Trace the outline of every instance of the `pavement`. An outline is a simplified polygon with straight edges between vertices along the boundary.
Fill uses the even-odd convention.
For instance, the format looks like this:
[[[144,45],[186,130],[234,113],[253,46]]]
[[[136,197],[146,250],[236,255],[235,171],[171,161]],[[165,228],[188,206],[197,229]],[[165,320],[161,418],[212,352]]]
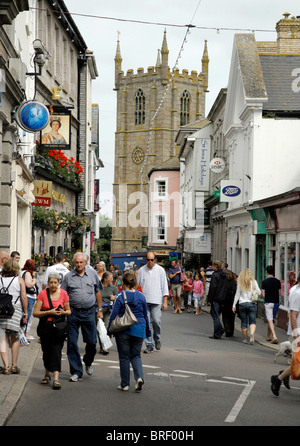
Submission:
[[[27,346],[21,346],[19,355],[18,366],[22,372],[18,375],[11,374],[7,376],[0,373],[0,426],[5,426],[7,422],[12,415],[18,402],[20,399],[28,381],[37,358],[42,355],[41,346],[37,338],[29,343]],[[257,323],[255,337],[255,342],[269,349],[274,349],[274,355],[279,348],[279,344],[276,345],[266,341],[267,324],[263,319],[257,318]],[[277,327],[276,328],[276,332],[278,339],[278,343],[289,340],[285,331]],[[31,331],[32,335],[35,337],[38,320],[34,319],[32,324]],[[240,323],[240,319],[236,318],[235,330],[241,332]],[[210,311],[210,307],[203,306],[202,310],[209,313]]]

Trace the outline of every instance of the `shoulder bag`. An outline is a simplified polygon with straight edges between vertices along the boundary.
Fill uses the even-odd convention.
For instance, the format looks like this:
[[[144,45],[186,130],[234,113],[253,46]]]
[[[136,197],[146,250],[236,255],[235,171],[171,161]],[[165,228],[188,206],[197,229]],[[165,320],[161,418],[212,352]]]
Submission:
[[[54,333],[57,337],[58,338],[65,338],[67,334],[67,321],[65,317],[66,316],[52,316],[51,314],[52,321],[48,321],[48,317],[41,317],[37,328],[37,333],[40,337],[48,335],[50,329],[53,328]],[[53,309],[53,305],[50,296],[50,292],[48,287],[46,290],[50,309]]]
[[[253,283],[251,283],[251,298],[252,302],[257,302],[258,300],[258,294],[256,289],[255,282]]]
[[[125,291],[123,291],[125,307],[125,311],[123,316],[120,317],[118,314],[113,321],[112,321],[108,331],[111,333],[116,333],[125,330],[138,322],[135,316],[132,312],[127,302],[126,294]]]

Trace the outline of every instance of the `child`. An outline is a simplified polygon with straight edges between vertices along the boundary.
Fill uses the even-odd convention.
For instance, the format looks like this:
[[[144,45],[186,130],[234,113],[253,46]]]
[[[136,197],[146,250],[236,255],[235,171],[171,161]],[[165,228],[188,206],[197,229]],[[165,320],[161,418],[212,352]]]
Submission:
[[[185,277],[186,279],[183,284],[183,293],[185,308],[189,313],[190,311],[191,304],[192,298],[192,273],[190,272],[186,272]]]
[[[203,283],[200,278],[200,272],[196,270],[195,274],[194,279],[192,286],[193,294],[194,306],[196,315],[201,314],[201,303],[203,296],[204,289],[203,284]]]

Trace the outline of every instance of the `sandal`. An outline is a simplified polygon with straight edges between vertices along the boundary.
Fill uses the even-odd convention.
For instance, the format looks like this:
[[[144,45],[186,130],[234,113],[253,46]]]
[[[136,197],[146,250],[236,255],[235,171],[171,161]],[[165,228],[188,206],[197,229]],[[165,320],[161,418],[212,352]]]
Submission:
[[[20,374],[21,371],[20,368],[19,368],[16,366],[11,366],[10,372],[13,374]]]
[[[41,380],[41,384],[46,385],[44,384],[49,384],[51,380],[51,376],[47,374],[46,374],[44,378]]]
[[[56,389],[61,389],[61,385],[59,381],[58,380],[54,380],[53,383],[53,389],[58,390]]]
[[[10,373],[10,370],[8,365],[6,368],[5,366],[2,370],[2,374],[7,375],[11,374]]]

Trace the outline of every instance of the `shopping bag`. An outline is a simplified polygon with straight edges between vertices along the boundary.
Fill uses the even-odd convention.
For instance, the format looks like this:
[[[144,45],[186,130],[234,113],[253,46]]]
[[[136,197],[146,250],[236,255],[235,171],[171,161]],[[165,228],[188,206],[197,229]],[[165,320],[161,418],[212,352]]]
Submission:
[[[102,346],[102,347],[104,350],[108,350],[113,345],[107,333],[107,330],[104,323],[102,319],[98,319],[97,326],[97,328]]]
[[[300,348],[298,347],[294,352],[291,362],[291,379],[294,380],[300,380]]]

